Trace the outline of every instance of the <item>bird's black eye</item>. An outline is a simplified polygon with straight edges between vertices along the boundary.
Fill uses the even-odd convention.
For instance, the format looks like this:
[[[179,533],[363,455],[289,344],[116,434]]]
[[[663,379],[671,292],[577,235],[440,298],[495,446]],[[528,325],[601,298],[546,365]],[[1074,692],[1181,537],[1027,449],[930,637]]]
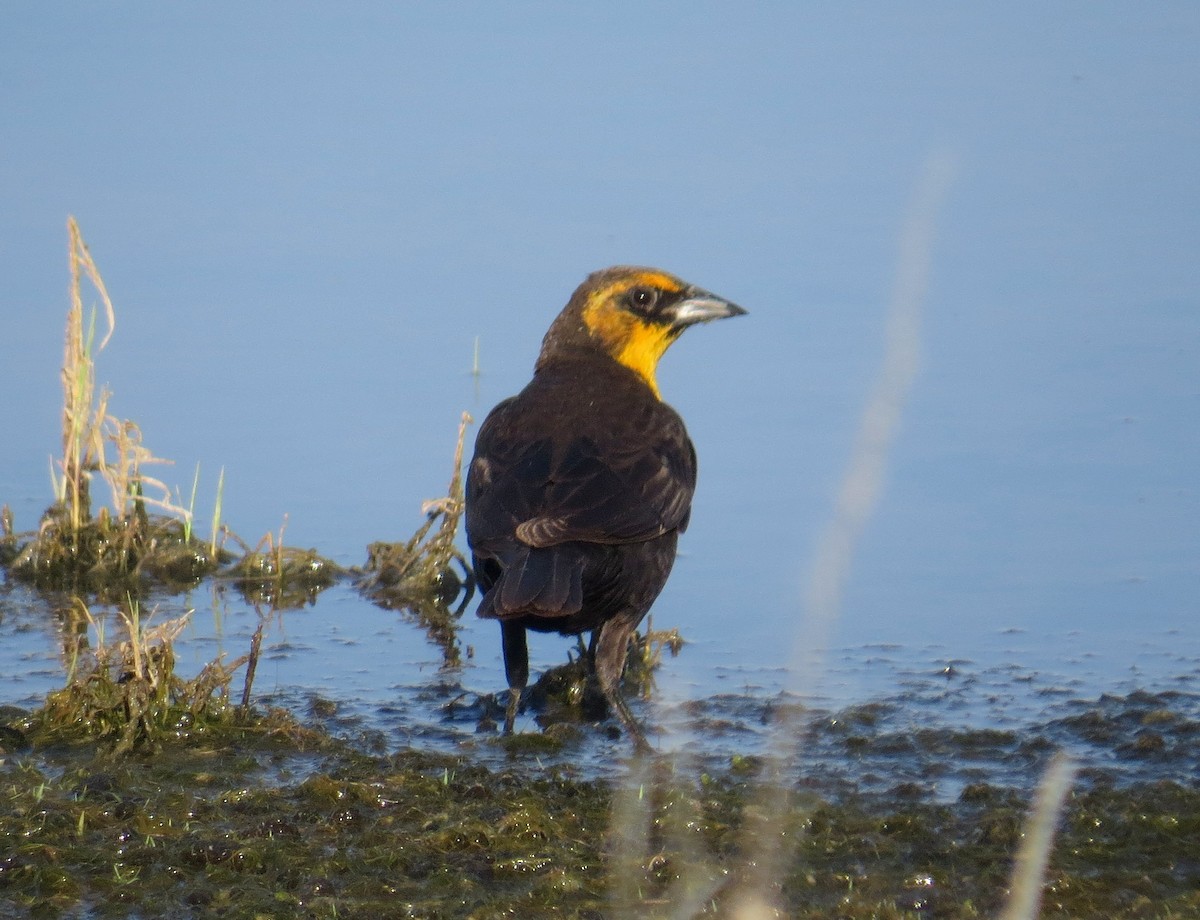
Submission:
[[[659,300],[659,293],[656,289],[648,287],[635,287],[628,293],[628,302],[631,308],[638,312],[646,313],[652,310]]]

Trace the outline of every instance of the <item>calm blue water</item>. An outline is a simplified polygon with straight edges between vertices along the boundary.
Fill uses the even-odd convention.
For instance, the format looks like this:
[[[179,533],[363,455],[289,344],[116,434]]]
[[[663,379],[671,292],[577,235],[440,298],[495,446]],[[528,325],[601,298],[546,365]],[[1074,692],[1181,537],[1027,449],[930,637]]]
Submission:
[[[925,161],[948,150],[958,174],[939,216],[922,331],[922,362],[891,457],[879,507],[862,534],[817,694],[832,703],[883,698],[957,660],[992,691],[964,703],[963,718],[980,723],[1033,712],[1056,687],[1077,695],[1196,683],[1200,651],[1200,259],[1200,64],[1200,12],[1190,5],[970,8],[947,4],[839,8],[608,4],[601,12],[528,4],[407,10],[386,4],[249,9],[63,5],[10,12],[0,33],[0,361],[7,387],[0,405],[0,498],[29,530],[50,498],[46,458],[58,449],[58,366],[66,301],[66,214],[76,214],[118,308],[118,331],[99,361],[115,413],[138,421],[153,452],[178,462],[157,472],[186,494],[200,463],[200,508],[210,507],[224,466],[226,520],[252,543],[287,518],[287,540],[353,565],[373,540],[406,538],[420,522],[419,503],[444,493],[459,412],[483,413],[526,381],[544,328],[586,272],[616,262],[655,263],[747,306],[749,318],[691,331],[663,362],[661,389],[687,420],[701,458],[701,485],[674,577],[655,609],[656,626],[678,626],[690,644],[660,672],[656,706],[727,692],[772,695],[785,683],[809,570],[881,359],[901,228]],[[337,588],[279,623],[258,688],[300,700],[314,692],[378,713],[397,739],[428,720],[441,655],[416,627]],[[10,585],[0,602],[0,702],[30,702],[59,680],[54,631],[41,602]],[[205,593],[164,603],[163,616],[194,605],[196,659],[242,652],[254,613]],[[479,694],[504,685],[494,628],[468,621],[463,640],[476,652],[452,683]],[[550,637],[534,643],[535,668],[563,661],[566,644]],[[481,374],[470,374],[478,337]]]

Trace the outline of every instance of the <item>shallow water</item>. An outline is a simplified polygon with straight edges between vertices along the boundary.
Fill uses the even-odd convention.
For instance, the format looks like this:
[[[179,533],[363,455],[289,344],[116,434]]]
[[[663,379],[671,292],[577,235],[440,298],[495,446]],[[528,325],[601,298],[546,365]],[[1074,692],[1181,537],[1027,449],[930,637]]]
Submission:
[[[648,724],[655,748],[718,771],[743,758],[780,752],[772,728],[781,706],[794,713],[783,750],[794,759],[790,771],[812,787],[886,792],[906,783],[920,784],[924,795],[952,802],[972,783],[1032,788],[1054,749],[1067,750],[1083,771],[1103,770],[1107,782],[1194,781],[1200,770],[1200,659],[1179,649],[1178,634],[1147,635],[1136,650],[1138,666],[1116,674],[1122,655],[1117,649],[1087,649],[1082,637],[1009,631],[996,637],[996,654],[982,661],[954,656],[948,647],[866,644],[832,649],[817,690],[802,701],[784,691],[791,681],[785,669],[727,662],[700,643],[687,643],[674,658],[668,652],[649,697],[634,701],[634,711]],[[461,660],[452,664],[411,614],[377,608],[348,586],[334,586],[307,608],[271,613],[253,690],[257,705],[282,705],[311,722],[382,753],[410,748],[463,755],[501,769],[509,758],[495,731],[503,697],[492,625],[464,616],[457,638]],[[64,682],[63,641],[46,599],[22,586],[8,584],[0,598],[0,666],[8,676],[0,702],[32,708]],[[192,609],[191,621],[176,645],[181,672],[189,675],[220,654],[231,660],[246,652],[260,615],[233,592],[207,584],[186,598],[164,598],[143,606],[157,623]],[[583,777],[605,777],[629,754],[629,743],[599,725],[578,724],[569,743],[547,746],[543,763],[562,762]],[[535,670],[563,663],[568,642],[535,650]],[[539,732],[533,709],[518,722],[519,731]],[[1066,644],[1076,647],[1067,658],[1037,651]],[[120,633],[110,611],[104,625],[110,641]],[[679,672],[702,670],[706,678],[688,684]],[[1136,747],[1144,730],[1156,735],[1141,751]],[[232,690],[240,692],[240,671]]]

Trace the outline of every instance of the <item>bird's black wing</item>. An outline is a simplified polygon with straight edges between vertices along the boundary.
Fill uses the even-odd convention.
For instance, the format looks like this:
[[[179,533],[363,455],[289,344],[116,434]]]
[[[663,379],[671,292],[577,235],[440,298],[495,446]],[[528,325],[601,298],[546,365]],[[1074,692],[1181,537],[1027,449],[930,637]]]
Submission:
[[[694,449],[676,412],[660,403],[616,420],[607,430],[593,426],[591,431],[540,431],[533,437],[519,401],[508,400],[496,407],[481,427],[467,483],[467,532],[473,549],[514,541],[529,547],[546,547],[573,541],[607,544],[638,543],[687,526],[696,479],[696,463]]]

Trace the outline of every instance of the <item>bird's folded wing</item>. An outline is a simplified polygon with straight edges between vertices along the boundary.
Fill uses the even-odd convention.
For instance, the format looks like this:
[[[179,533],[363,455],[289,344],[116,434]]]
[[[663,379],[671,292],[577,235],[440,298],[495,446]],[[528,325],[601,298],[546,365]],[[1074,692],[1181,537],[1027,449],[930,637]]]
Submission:
[[[695,457],[686,435],[680,441],[602,449],[589,438],[579,437],[563,445],[555,445],[548,439],[518,445],[495,440],[484,454],[477,454],[469,475],[468,530],[475,544],[486,543],[489,537],[515,539],[531,547],[543,547],[574,541],[613,544],[640,542],[686,526],[695,482]]]

